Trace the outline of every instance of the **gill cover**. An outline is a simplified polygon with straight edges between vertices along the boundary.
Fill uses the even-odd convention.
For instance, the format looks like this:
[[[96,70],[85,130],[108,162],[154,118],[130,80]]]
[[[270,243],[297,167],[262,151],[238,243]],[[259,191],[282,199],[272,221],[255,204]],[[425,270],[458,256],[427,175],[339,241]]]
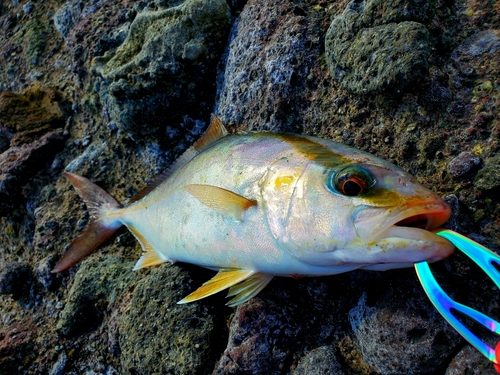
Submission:
[[[337,174],[344,168],[332,169],[327,169],[323,166],[307,160],[301,160],[291,155],[278,160],[270,166],[261,183],[261,194],[264,201],[264,208],[269,226],[271,232],[280,245],[295,257],[306,263],[314,265],[341,265],[347,263],[334,254],[335,250],[346,247],[357,235],[352,224],[352,213],[353,205],[349,196],[345,196],[338,192],[334,187],[336,183],[351,194],[357,194],[363,189],[369,189],[373,182],[371,175],[365,180],[364,170],[359,168],[355,177],[362,181],[359,186],[348,178],[348,174]]]

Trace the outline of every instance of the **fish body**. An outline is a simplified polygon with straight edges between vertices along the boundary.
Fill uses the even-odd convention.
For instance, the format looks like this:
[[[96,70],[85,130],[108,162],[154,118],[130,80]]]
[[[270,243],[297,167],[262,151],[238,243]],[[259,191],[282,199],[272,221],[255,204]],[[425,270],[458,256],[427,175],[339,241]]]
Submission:
[[[244,302],[259,292],[275,276],[303,276],[330,275],[357,269],[382,270],[413,266],[414,262],[440,260],[451,254],[454,248],[448,241],[428,231],[442,225],[450,215],[450,208],[439,196],[422,186],[410,175],[385,160],[338,143],[314,137],[293,134],[255,133],[229,135],[215,116],[207,134],[146,190],[138,194],[128,206],[122,207],[98,187],[92,194],[95,185],[82,177],[67,173],[70,180],[91,209],[91,215],[95,220],[84,234],[70,247],[68,260],[55,267],[57,271],[66,268],[84,253],[91,251],[121,225],[126,225],[141,243],[144,252],[135,269],[165,262],[186,262],[219,271],[215,277],[181,302],[190,302],[230,287],[229,295],[234,297],[230,304],[234,305]]]

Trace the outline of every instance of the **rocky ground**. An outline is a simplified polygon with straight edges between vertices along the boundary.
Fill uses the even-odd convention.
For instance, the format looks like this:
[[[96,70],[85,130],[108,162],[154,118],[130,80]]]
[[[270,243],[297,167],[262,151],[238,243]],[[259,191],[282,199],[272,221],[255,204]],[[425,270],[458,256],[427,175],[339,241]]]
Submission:
[[[124,203],[185,150],[205,129],[211,112],[216,112],[233,133],[250,130],[292,131],[333,139],[381,156],[414,174],[422,183],[448,199],[455,211],[449,226],[495,250],[500,250],[500,112],[500,2],[485,0],[360,0],[331,2],[324,0],[140,0],[11,0],[0,2],[0,367],[1,374],[495,374],[491,364],[465,342],[444,321],[427,300],[412,269],[384,272],[357,272],[322,278],[274,280],[259,296],[235,309],[225,307],[223,294],[184,306],[175,303],[214,274],[191,265],[165,265],[136,272],[130,271],[142,250],[126,229],[70,271],[55,275],[49,272],[72,240],[89,222],[85,207],[61,173],[69,170],[90,178]],[[445,289],[459,301],[500,319],[500,294],[487,277],[459,253],[432,267]],[[498,340],[479,331],[493,345]]]

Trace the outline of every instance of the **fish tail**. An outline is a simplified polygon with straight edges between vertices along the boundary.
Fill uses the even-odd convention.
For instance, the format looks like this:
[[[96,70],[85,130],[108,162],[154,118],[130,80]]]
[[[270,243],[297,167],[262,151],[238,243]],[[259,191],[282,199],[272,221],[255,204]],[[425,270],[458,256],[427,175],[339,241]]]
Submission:
[[[69,248],[51,272],[57,273],[69,268],[86,256],[91,253],[101,244],[109,238],[116,230],[122,226],[117,210],[123,207],[117,201],[101,188],[85,178],[68,172],[62,174],[68,178],[78,194],[85,201],[90,217],[90,223],[83,233],[72,242]]]

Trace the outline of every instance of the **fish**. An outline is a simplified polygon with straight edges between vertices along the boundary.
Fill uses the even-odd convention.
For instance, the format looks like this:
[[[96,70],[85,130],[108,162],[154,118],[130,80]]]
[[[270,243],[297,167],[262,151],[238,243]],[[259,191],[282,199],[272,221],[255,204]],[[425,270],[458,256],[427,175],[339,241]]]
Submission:
[[[449,241],[431,232],[445,223],[452,212],[447,203],[435,193],[423,186],[412,176],[392,163],[365,152],[333,141],[311,136],[288,133],[256,132],[230,135],[220,120],[213,114],[206,133],[149,185],[132,197],[127,205],[122,205],[102,189],[84,177],[68,172],[63,173],[86,204],[91,223],[72,243],[52,272],[62,272],[96,249],[123,225],[131,231],[144,251],[133,270],[165,263],[185,262],[217,271],[216,275],[177,303],[192,302],[228,289],[229,306],[237,306],[257,295],[275,276],[306,277],[332,275],[359,269],[380,271],[413,266],[417,262],[442,260],[453,253],[454,247]]]

